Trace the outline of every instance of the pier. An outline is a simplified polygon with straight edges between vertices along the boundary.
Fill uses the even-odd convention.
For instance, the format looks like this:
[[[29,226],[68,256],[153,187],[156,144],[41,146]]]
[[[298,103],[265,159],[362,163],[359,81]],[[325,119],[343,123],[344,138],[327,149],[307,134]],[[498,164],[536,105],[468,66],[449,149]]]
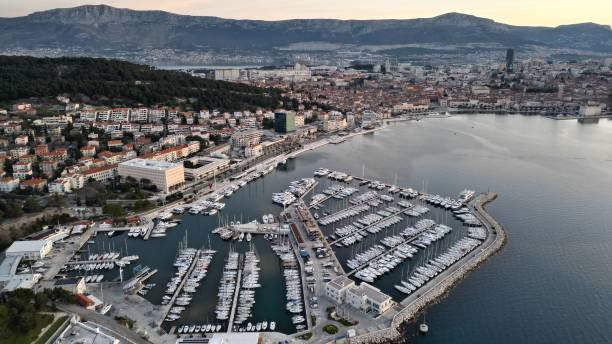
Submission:
[[[66,263],[66,265],[70,265],[87,264],[109,263],[115,263],[122,259],[103,259],[101,260],[95,260],[75,261],[70,261]]]
[[[411,209],[413,207],[410,207],[402,209],[400,211],[393,213],[390,215],[382,219],[364,227],[360,229],[356,233],[361,233],[365,230],[367,233],[367,229],[378,224],[391,218],[402,214]],[[330,245],[333,245],[354,234],[355,233],[353,233],[346,235],[335,240],[330,243]]]
[[[155,229],[155,224],[151,221],[152,222],[148,222],[143,226],[147,226],[147,230],[144,237],[143,238],[144,240],[148,240],[153,231],[154,227]]]
[[[185,283],[191,273],[197,264],[198,259],[201,253],[201,250],[197,250],[197,252],[192,262],[191,263],[189,268],[168,303],[161,311],[162,316],[161,317],[158,325],[161,325],[172,307],[176,299],[182,290]]]
[[[237,273],[237,279],[236,286],[232,303],[232,307],[228,320],[228,324],[227,333],[231,333],[232,332],[232,328],[235,316],[236,308],[238,301],[239,296],[239,292],[241,288],[241,282],[242,270],[239,266]]]

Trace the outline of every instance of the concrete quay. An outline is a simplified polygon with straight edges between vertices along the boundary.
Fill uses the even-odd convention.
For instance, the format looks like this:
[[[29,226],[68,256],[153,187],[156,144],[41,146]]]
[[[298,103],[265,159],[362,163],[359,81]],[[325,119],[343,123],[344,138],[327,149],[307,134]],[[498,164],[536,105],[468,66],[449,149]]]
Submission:
[[[481,246],[467,255],[448,269],[440,274],[431,284],[426,285],[415,294],[409,296],[394,308],[403,307],[393,317],[390,327],[381,330],[369,332],[350,339],[350,343],[385,343],[399,339],[402,335],[400,330],[402,324],[415,318],[426,307],[440,300],[454,285],[462,280],[471,271],[476,268],[488,258],[500,250],[507,240],[506,234],[501,225],[494,220],[484,209],[484,205],[494,200],[498,194],[492,193],[479,195],[473,203],[474,214],[483,222],[483,226],[487,229],[488,236]]]

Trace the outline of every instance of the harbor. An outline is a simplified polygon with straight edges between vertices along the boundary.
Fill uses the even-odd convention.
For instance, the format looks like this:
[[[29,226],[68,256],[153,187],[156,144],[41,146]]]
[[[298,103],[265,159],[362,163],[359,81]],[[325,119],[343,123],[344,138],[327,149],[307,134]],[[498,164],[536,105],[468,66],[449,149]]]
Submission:
[[[102,310],[113,304],[108,316],[125,315],[135,320],[137,329],[145,328],[155,343],[158,338],[201,337],[220,332],[239,334],[242,326],[228,328],[229,319],[220,322],[215,313],[224,263],[230,251],[242,256],[254,249],[259,259],[259,287],[245,294],[243,331],[251,324],[251,332],[280,341],[309,334],[324,341],[342,340],[353,330],[352,342],[386,341],[398,333],[416,343],[452,338],[452,323],[461,323],[469,333],[487,332],[486,338],[498,338],[488,327],[498,328],[497,296],[516,298],[525,293],[525,286],[546,284],[543,278],[566,282],[549,286],[547,295],[563,295],[566,286],[579,291],[583,277],[575,282],[525,263],[529,254],[546,250],[547,244],[554,244],[554,261],[559,260],[576,274],[573,259],[581,260],[581,254],[558,255],[559,241],[540,228],[562,232],[577,254],[592,221],[600,203],[577,208],[562,191],[558,197],[542,197],[541,192],[550,191],[551,184],[530,179],[533,171],[555,175],[551,167],[560,167],[554,160],[540,165],[532,155],[542,159],[542,151],[521,151],[521,158],[508,153],[496,140],[502,136],[506,143],[517,142],[505,135],[506,125],[514,135],[524,132],[534,134],[527,126],[517,130],[514,117],[477,118],[472,122],[456,116],[443,123],[401,123],[397,129],[387,127],[373,135],[351,138],[347,142],[306,152],[274,167],[272,171],[253,180],[226,196],[221,190],[230,183],[240,183],[250,173],[212,188],[209,194],[199,195],[189,202],[177,202],[140,216],[154,225],[148,240],[144,240],[140,225],[110,228],[103,223],[90,226],[78,239],[59,244],[66,255],[51,255],[52,266],[31,266],[49,276],[62,267],[57,277],[85,277],[89,292],[102,301]],[[162,319],[167,286],[174,276],[178,244],[187,236],[189,249],[216,249],[205,276],[191,294],[181,300],[189,305],[173,305],[181,317],[156,326]],[[343,275],[358,285],[368,283],[393,299],[392,308],[379,317],[346,304],[336,308],[338,316],[357,324],[345,325],[328,317],[327,309],[335,303],[324,294],[327,283]],[[290,205],[274,203],[272,197],[313,178],[316,183],[298,194]],[[514,245],[510,245],[473,273],[469,273],[501,248],[506,231],[494,222],[504,223]],[[474,199],[455,207],[463,189],[474,189]],[[233,226],[237,229],[227,240],[212,232],[217,228]],[[384,147],[401,159],[377,159],[372,155]],[[601,315],[598,305],[566,298],[573,308],[582,309],[584,303]],[[321,327],[332,323],[340,329],[336,336],[326,335]],[[541,309],[550,316],[537,298],[519,308]],[[569,177],[563,191],[573,190],[583,180]],[[408,136],[427,145],[404,146],[400,138]],[[418,332],[426,308],[428,331],[426,336]],[[484,134],[496,120],[505,125],[492,135]],[[507,171],[507,161],[520,162],[525,169]],[[433,141],[423,137],[439,132],[438,124],[447,130]],[[131,255],[139,258],[121,267],[116,263]],[[470,312],[456,312],[457,307],[488,315],[484,320]],[[532,318],[548,336],[547,321]],[[238,316],[240,289],[235,289],[236,300],[234,319]],[[327,169],[335,178],[314,175],[316,171]],[[559,145],[573,156],[582,156],[566,144]],[[402,220],[388,225],[380,220],[394,219],[394,214]],[[540,119],[520,118],[543,127]],[[546,150],[546,156],[562,154],[557,150]],[[204,209],[190,211],[193,205],[208,206]],[[491,165],[489,157],[504,156]],[[598,190],[589,186],[589,194],[599,195]],[[509,283],[527,275],[519,285]],[[213,201],[220,209],[211,215]],[[492,203],[492,189],[500,196]],[[539,217],[540,208],[547,213],[546,219]],[[505,337],[514,338],[512,333],[501,330]],[[553,121],[568,130],[566,122]],[[121,286],[134,284],[127,292]],[[398,215],[394,209],[407,210]],[[590,166],[588,158],[581,163]]]
[[[272,194],[269,210],[243,223],[244,214],[226,214],[226,205],[215,199],[215,194],[152,215],[151,231],[163,224],[172,224],[159,240],[130,240],[131,247],[140,243],[148,245],[182,235],[174,264],[178,270],[169,282],[160,274],[153,275],[144,297],[155,304],[159,304],[161,317],[155,320],[169,333],[184,336],[204,335],[223,331],[227,333],[279,331],[287,335],[316,331],[315,326],[324,322],[324,315],[318,303],[327,304],[324,285],[339,276],[349,277],[355,281],[372,283],[399,305],[423,286],[431,284],[453,261],[442,251],[457,252],[453,245],[472,250],[481,243],[478,239],[460,240],[471,232],[482,238],[482,234],[472,228],[480,228],[475,219],[469,216],[466,206],[476,193],[465,190],[452,199],[345,173],[324,168],[312,170],[313,176],[287,182],[288,188]],[[273,318],[259,306],[264,295],[259,287],[272,285],[288,296],[284,305],[277,300],[265,306],[279,307]],[[194,269],[204,253],[210,256],[202,277],[196,281],[191,280]],[[451,238],[457,231],[446,225],[423,217],[435,214],[437,220],[460,226],[462,233]],[[193,223],[207,221],[209,230],[194,230]],[[215,304],[201,302],[216,289]],[[438,253],[444,258],[433,265],[422,264],[436,258]],[[223,209],[223,213],[207,214],[207,209]],[[225,259],[225,264],[213,263],[213,256]],[[356,317],[369,317],[357,309],[352,309]],[[225,204],[241,194],[224,196]],[[373,318],[369,320],[384,325],[387,321]],[[396,305],[383,319],[398,311]],[[258,178],[254,183],[265,183],[265,178]],[[203,247],[215,247],[214,251]],[[266,271],[275,265],[274,271]]]

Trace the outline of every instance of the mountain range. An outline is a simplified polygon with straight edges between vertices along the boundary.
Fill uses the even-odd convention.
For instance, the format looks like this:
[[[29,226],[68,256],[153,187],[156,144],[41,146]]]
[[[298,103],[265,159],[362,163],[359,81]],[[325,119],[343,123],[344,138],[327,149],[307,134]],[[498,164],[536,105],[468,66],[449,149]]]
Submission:
[[[516,26],[496,22],[490,19],[457,13],[450,13],[431,18],[412,19],[366,20],[304,19],[274,21],[225,19],[216,17],[180,15],[161,11],[140,11],[116,8],[104,5],[86,5],[67,9],[55,9],[12,18],[0,18],[0,49],[39,49],[72,47],[92,51],[129,51],[147,49],[175,49],[183,51],[261,51],[306,46],[311,50],[351,46],[363,47],[419,45],[426,44],[477,44],[484,46],[521,47],[525,46],[582,51],[608,54],[612,52],[612,33],[610,26],[588,23],[548,27]]]

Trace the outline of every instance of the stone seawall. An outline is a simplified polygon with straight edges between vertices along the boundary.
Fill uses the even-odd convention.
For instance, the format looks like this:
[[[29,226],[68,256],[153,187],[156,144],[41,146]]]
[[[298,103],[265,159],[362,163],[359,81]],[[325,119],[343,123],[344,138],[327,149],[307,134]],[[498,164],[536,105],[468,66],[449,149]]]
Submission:
[[[367,333],[350,339],[350,343],[386,343],[396,341],[400,339],[402,335],[400,330],[402,324],[416,318],[420,312],[428,306],[438,301],[457,283],[467,276],[469,272],[475,269],[487,259],[501,249],[507,240],[506,234],[502,227],[484,210],[483,206],[496,198],[498,194],[492,193],[479,195],[475,202],[475,215],[480,218],[490,235],[494,235],[493,241],[489,243],[486,242],[482,245],[487,245],[480,254],[464,263],[459,269],[455,271],[437,286],[429,290],[418,299],[410,304],[395,315],[389,328]]]

